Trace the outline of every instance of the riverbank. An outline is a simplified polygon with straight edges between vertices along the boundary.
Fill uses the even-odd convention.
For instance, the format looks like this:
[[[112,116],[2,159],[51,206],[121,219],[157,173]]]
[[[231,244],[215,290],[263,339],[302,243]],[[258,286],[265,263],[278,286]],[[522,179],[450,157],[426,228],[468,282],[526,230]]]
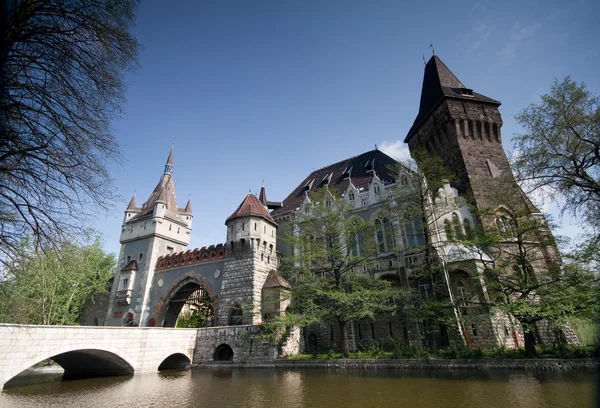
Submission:
[[[389,369],[410,370],[415,369],[424,370],[481,370],[485,371],[492,370],[535,371],[591,371],[599,368],[599,361],[595,359],[526,359],[510,360],[488,359],[468,360],[456,359],[343,359],[315,360],[278,360],[272,363],[252,363],[218,362],[208,361],[193,365],[194,368],[215,367],[256,368],[291,369]]]

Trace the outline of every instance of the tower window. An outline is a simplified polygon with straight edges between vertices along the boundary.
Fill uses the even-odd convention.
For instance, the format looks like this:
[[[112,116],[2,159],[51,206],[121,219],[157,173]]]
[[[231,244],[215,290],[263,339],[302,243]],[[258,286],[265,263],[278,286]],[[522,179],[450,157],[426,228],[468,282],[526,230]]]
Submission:
[[[143,253],[139,253],[138,256],[138,261],[142,261],[144,253],[143,255]]]
[[[246,224],[242,223],[241,226],[242,231],[246,230],[245,229],[245,225]]]
[[[255,223],[254,225],[254,229],[256,232],[257,228],[257,223]]]
[[[131,260],[131,255],[127,255],[126,262],[127,263],[129,263]]]
[[[167,253],[172,254],[174,252],[174,248],[169,246],[167,246]]]

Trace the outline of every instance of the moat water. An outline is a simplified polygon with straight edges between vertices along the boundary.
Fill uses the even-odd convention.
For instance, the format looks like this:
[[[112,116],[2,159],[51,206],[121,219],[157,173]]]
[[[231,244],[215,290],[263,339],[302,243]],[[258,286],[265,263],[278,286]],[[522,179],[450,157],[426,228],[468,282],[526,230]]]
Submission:
[[[218,368],[214,369],[197,369],[145,375],[68,381],[59,381],[25,385],[8,389],[0,394],[0,407],[75,407],[79,408],[88,407],[157,407],[264,408],[287,407],[344,408],[395,407],[496,408],[595,407],[597,403],[594,372],[490,372],[474,371],[470,372],[377,370],[367,371],[312,369],[298,370],[246,369]],[[53,375],[45,374],[45,379]]]

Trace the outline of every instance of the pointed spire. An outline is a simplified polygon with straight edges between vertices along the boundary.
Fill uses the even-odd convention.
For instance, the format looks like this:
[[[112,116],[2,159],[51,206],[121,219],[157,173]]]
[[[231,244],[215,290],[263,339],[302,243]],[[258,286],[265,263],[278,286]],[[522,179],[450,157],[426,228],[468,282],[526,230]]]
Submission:
[[[264,185],[261,188],[259,198],[259,200],[266,208],[267,204],[266,191]]]
[[[169,175],[171,175],[173,162],[173,150],[174,146],[172,146],[169,153],[165,166],[164,174]]]
[[[136,204],[135,191],[127,207],[127,210],[134,210],[136,208]]]
[[[192,209],[191,198],[189,198],[185,207],[184,212],[184,213],[188,213],[190,214],[192,213]]]
[[[453,98],[467,100],[473,100],[500,105],[500,102],[492,99],[480,94],[474,93],[472,89],[468,89],[450,70],[434,52],[425,67],[422,88],[419,110],[418,114],[409,132],[405,141],[405,143],[420,125],[444,98]]]

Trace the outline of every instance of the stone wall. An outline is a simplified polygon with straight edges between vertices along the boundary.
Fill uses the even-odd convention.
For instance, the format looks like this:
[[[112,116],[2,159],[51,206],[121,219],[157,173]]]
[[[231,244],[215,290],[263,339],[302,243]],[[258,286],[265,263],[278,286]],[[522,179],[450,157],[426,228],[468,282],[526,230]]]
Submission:
[[[235,326],[208,328],[198,329],[193,361],[194,364],[201,364],[207,362],[211,362],[215,360],[215,352],[219,346],[226,345],[230,347],[233,352],[232,363],[250,363],[273,362],[277,357],[277,348],[264,341],[260,336],[260,326],[252,325],[244,325],[240,326]]]

